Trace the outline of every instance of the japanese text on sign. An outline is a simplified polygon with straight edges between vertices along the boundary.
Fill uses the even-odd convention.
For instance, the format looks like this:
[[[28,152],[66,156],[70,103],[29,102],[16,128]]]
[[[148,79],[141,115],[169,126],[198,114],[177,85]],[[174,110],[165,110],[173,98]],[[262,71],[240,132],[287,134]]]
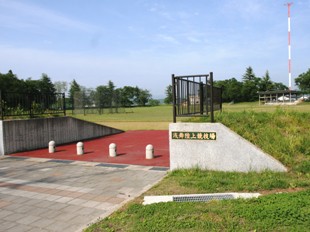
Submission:
[[[216,140],[216,132],[172,132],[172,139],[187,140]]]

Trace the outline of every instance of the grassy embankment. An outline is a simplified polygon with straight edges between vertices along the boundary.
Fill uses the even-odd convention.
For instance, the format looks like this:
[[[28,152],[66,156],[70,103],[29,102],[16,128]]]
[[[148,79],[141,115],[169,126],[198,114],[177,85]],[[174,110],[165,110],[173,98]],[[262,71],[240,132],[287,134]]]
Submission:
[[[310,114],[310,104],[290,107],[271,107],[257,106],[251,102],[232,105],[224,105],[224,113],[216,115],[216,120],[228,126],[282,162],[290,169],[287,173],[275,173],[271,172],[255,173],[244,173],[203,171],[196,169],[170,172],[161,182],[143,195],[181,194],[188,193],[235,192],[259,192],[265,195],[257,199],[241,200],[214,201],[207,203],[162,203],[145,206],[141,204],[143,196],[131,202],[109,217],[89,227],[87,231],[218,231],[307,231],[310,227]],[[190,121],[204,121],[209,120],[195,118]],[[164,116],[164,108],[156,108]],[[147,123],[146,117],[140,116]],[[274,194],[282,191],[282,194]]]

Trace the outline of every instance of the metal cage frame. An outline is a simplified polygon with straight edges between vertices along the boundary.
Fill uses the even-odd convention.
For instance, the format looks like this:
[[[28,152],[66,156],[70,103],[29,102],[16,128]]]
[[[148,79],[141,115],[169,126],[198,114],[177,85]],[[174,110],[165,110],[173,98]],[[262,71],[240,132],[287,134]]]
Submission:
[[[222,111],[222,88],[216,87],[213,84],[213,71],[208,74],[196,75],[176,76],[172,73],[172,85],[173,107],[173,122],[176,123],[176,117],[203,116],[203,115],[208,116],[210,112],[211,122],[214,122],[214,111],[218,110]]]

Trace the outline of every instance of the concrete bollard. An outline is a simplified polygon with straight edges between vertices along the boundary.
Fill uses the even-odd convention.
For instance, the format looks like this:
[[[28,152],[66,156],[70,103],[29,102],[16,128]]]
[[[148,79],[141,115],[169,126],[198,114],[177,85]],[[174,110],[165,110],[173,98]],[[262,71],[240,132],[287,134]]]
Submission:
[[[146,146],[146,159],[153,159],[154,157],[154,150],[153,145],[150,144]]]
[[[112,157],[116,157],[117,155],[117,147],[115,143],[111,143],[109,146],[109,156]]]
[[[48,145],[48,149],[49,153],[53,153],[56,152],[55,141],[50,141]]]
[[[77,155],[83,155],[84,153],[84,146],[83,142],[78,142],[76,146],[77,150]]]

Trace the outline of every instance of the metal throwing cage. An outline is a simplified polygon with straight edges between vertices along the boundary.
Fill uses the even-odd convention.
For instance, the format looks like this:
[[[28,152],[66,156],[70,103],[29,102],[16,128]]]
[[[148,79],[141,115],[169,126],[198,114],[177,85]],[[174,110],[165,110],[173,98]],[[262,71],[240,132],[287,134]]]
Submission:
[[[207,116],[210,114],[211,118],[211,122],[214,122],[214,111],[218,110],[222,111],[222,89],[218,87],[213,86],[213,74],[211,71],[209,74],[197,75],[180,76],[176,76],[172,73],[172,84],[173,106],[173,122],[176,122],[176,117],[203,116],[203,115]]]

